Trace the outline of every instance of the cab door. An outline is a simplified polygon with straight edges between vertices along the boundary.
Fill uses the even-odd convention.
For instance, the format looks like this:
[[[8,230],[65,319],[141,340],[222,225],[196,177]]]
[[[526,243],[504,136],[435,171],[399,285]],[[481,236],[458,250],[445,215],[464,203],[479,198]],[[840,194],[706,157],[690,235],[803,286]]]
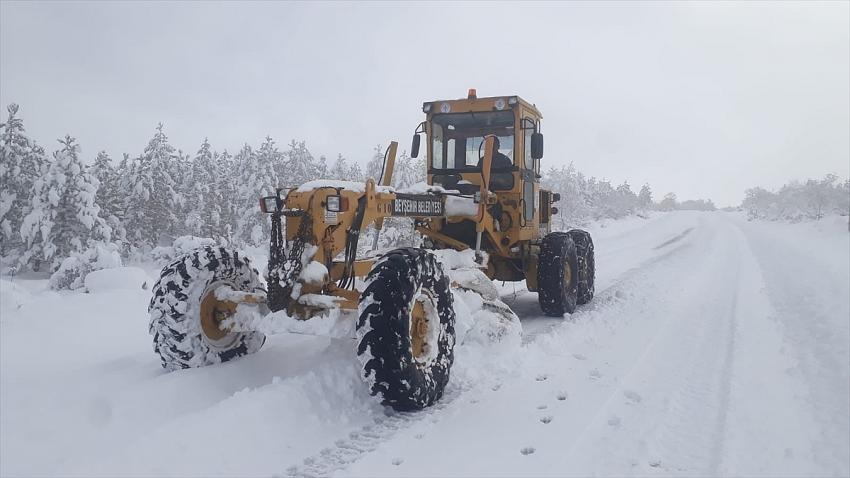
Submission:
[[[529,117],[523,117],[520,121],[522,137],[522,155],[520,167],[522,182],[522,195],[521,200],[522,206],[522,220],[521,225],[525,228],[533,228],[537,226],[536,217],[539,206],[539,175],[537,174],[538,162],[533,159],[531,153],[531,136],[535,130],[535,120]]]

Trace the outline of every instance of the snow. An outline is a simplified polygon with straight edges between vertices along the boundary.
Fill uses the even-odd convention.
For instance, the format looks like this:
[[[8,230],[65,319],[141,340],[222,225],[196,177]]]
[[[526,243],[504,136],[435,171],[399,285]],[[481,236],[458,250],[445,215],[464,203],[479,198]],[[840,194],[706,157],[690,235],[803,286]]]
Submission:
[[[337,339],[352,339],[355,335],[355,317],[349,312],[341,311],[337,309],[331,310],[324,314],[315,316],[309,320],[303,320],[289,316],[284,310],[269,314],[256,306],[245,304],[240,304],[237,309],[237,314],[233,317],[222,322],[227,327],[235,326],[235,330],[257,330],[267,335],[282,334],[298,334]],[[322,306],[330,305],[328,297],[309,294],[300,297],[299,301],[306,296],[309,302],[311,296],[317,300],[317,304],[307,304]]]
[[[479,204],[474,201],[475,200],[471,198],[452,196],[450,195],[445,197],[445,214],[448,216],[476,216],[479,211]]]
[[[145,271],[137,267],[119,267],[94,271],[85,276],[85,287],[88,292],[95,293],[106,293],[116,290],[150,290],[155,281],[150,278]]]
[[[298,297],[298,302],[304,305],[323,308],[332,308],[336,306],[338,302],[344,300],[343,298],[332,296],[317,294],[303,294]]]
[[[324,282],[329,273],[327,267],[319,261],[311,261],[304,266],[299,277],[300,280],[305,283],[316,283],[320,284]]]
[[[11,314],[25,304],[32,301],[32,294],[22,286],[14,282],[0,278],[0,312],[0,316],[4,316],[7,314]]]
[[[407,194],[415,194],[438,193],[460,193],[456,190],[447,190],[442,187],[438,185],[430,185],[425,181],[421,181],[413,184],[405,188],[400,189],[396,192]]]
[[[419,413],[392,413],[367,394],[351,339],[305,336],[304,332],[350,337],[332,330],[352,328],[352,317],[340,314],[304,323],[277,313],[262,318],[269,330],[303,327],[301,333],[272,335],[259,353],[219,365],[170,373],[162,371],[145,329],[150,291],[120,288],[86,294],[49,291],[45,280],[0,278],[0,475],[7,476],[626,476],[847,476],[850,472],[850,239],[845,218],[795,224],[749,221],[740,213],[677,212],[591,225],[597,253],[597,297],[567,319],[541,317],[535,295],[519,284],[496,285],[496,293],[523,321],[520,342],[492,340],[475,332],[476,294],[455,290],[457,322],[468,328],[457,348],[451,381],[441,402]],[[477,283],[471,250],[439,257],[452,279],[468,285]]]
[[[361,182],[337,180],[330,180],[325,179],[321,180],[317,180],[309,181],[299,186],[295,191],[300,193],[307,192],[321,188],[339,188],[356,192],[361,193],[365,192],[366,182]],[[394,192],[394,188],[386,186],[376,186],[376,192]]]

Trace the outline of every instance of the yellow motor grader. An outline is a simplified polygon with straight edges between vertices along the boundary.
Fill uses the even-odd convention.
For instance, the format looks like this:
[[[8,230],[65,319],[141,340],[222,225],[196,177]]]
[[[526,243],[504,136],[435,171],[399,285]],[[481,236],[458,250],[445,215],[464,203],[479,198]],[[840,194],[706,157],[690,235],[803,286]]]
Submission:
[[[394,141],[386,151],[382,177],[361,183],[319,180],[296,187],[279,189],[274,196],[260,198],[260,211],[269,215],[272,223],[268,266],[265,284],[249,259],[224,247],[205,247],[164,267],[150,304],[150,331],[164,367],[171,370],[219,363],[258,351],[266,337],[255,320],[258,314],[270,322],[294,323],[335,320],[354,322],[357,355],[371,393],[396,410],[417,410],[431,405],[442,396],[454,357],[456,315],[454,290],[480,294],[482,306],[508,317],[516,317],[499,299],[497,289],[490,281],[525,281],[528,290],[538,292],[540,307],[545,315],[562,316],[593,297],[595,268],[592,239],[586,231],[550,232],[550,220],[560,195],[540,187],[540,162],[543,155],[542,115],[535,106],[516,96],[478,98],[472,89],[466,98],[423,103],[424,120],[415,130],[410,155],[418,158],[422,136],[426,138],[427,184],[406,192],[390,187],[397,147]],[[377,251],[377,238],[386,217],[408,217],[423,239],[422,247]],[[371,224],[374,228],[373,250],[358,257],[359,239]],[[449,251],[473,258],[465,271],[454,270]]]

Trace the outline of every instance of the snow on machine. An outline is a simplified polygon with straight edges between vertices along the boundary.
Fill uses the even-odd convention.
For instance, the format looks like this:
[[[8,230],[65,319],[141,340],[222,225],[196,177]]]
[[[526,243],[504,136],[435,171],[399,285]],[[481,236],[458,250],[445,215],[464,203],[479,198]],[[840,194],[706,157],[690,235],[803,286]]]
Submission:
[[[586,231],[550,232],[550,219],[560,195],[540,188],[540,161],[543,155],[542,116],[535,106],[516,96],[479,98],[472,89],[467,98],[423,103],[426,118],[415,130],[410,156],[418,157],[421,134],[426,135],[427,183],[407,192],[390,188],[397,146],[394,141],[387,150],[380,184],[317,180],[260,199],[260,211],[269,215],[272,223],[268,267],[265,283],[249,258],[224,247],[204,247],[164,267],[149,306],[154,347],[167,370],[196,367],[227,361],[260,350],[268,333],[289,332],[356,338],[356,353],[371,393],[396,410],[419,410],[439,400],[448,381],[457,340],[508,340],[521,334],[518,317],[501,300],[493,281],[526,281],[527,290],[538,292],[540,308],[547,315],[562,316],[592,299],[594,291],[594,255],[591,237]],[[408,217],[424,239],[422,247],[377,251],[377,234],[388,217]],[[358,240],[370,224],[376,229],[371,253],[358,257]]]

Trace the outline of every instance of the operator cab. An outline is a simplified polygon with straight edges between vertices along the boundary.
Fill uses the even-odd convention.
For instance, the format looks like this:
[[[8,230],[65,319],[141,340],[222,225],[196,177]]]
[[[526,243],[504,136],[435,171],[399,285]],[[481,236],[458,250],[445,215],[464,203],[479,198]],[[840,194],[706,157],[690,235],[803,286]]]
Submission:
[[[542,156],[542,135],[539,130],[541,116],[535,107],[515,96],[507,97],[477,98],[475,90],[471,89],[467,99],[429,102],[422,105],[428,119],[417,128],[411,153],[413,157],[418,156],[419,144],[419,133],[427,133],[428,177],[430,184],[465,193],[477,191],[480,178],[484,138],[492,134],[497,138],[499,146],[492,163],[490,191],[513,191],[520,181],[523,171],[531,172],[535,176],[539,175],[539,160]],[[532,143],[537,143],[537,151],[532,151]]]
[[[418,157],[423,132],[425,137],[428,184],[471,197],[479,191],[483,181],[482,172],[483,143],[488,136],[496,136],[498,147],[494,152],[488,189],[496,195],[496,200],[487,207],[495,224],[484,235],[484,249],[490,251],[498,250],[502,256],[514,255],[511,249],[515,244],[537,238],[544,222],[547,229],[550,215],[547,200],[544,212],[540,195],[549,193],[540,189],[540,160],[543,155],[543,137],[540,131],[541,114],[534,105],[516,96],[505,96],[478,98],[475,89],[470,89],[467,98],[427,102],[422,105],[427,119],[416,128],[411,149],[411,157]],[[475,225],[471,219],[448,218],[431,222],[430,228],[472,246],[475,236]]]

